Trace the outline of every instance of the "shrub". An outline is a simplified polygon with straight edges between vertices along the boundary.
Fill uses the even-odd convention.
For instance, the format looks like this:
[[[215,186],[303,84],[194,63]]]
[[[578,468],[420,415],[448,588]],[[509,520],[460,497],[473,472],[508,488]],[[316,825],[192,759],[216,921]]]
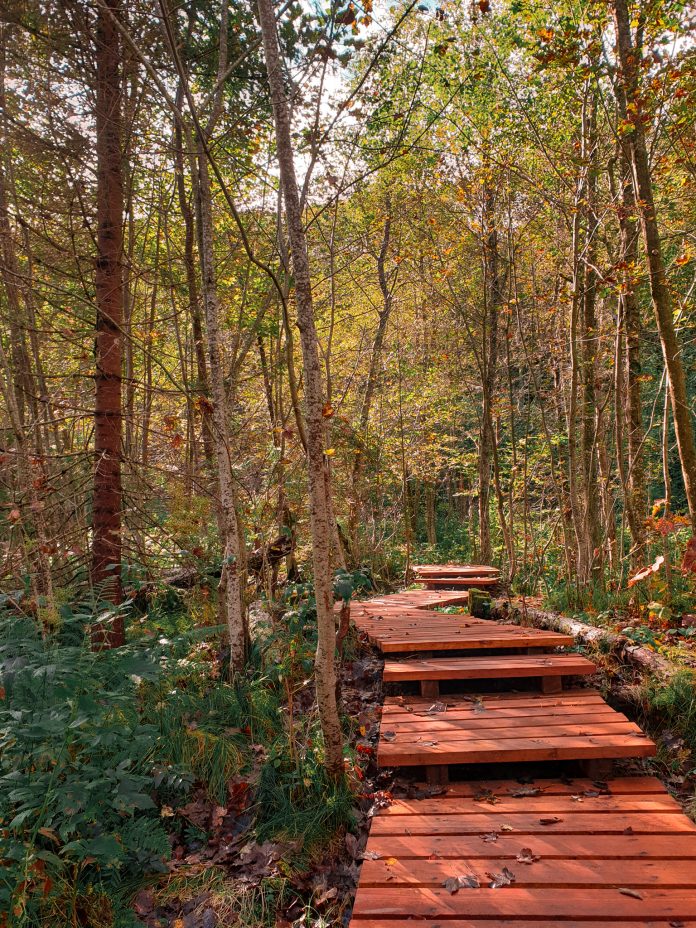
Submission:
[[[125,904],[133,880],[162,869],[170,848],[153,796],[157,783],[178,789],[186,784],[179,771],[155,767],[158,727],[142,718],[137,691],[142,680],[154,681],[161,673],[157,655],[141,646],[94,653],[90,650],[87,631],[92,617],[88,609],[73,614],[65,610],[60,631],[43,638],[34,621],[5,615],[0,621],[0,757],[0,859],[0,912],[11,913],[12,926],[62,924],[84,924],[80,909],[93,906],[98,898],[112,913],[112,922],[127,924],[129,917]]]

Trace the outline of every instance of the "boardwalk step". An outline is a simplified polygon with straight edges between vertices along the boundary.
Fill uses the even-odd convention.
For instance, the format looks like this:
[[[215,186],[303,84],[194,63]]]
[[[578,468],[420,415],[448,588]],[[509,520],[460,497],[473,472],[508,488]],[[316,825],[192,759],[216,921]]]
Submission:
[[[482,650],[538,647],[551,648],[573,645],[574,639],[570,635],[543,629],[491,622],[466,615],[452,615],[419,609],[413,606],[397,605],[383,600],[352,604],[351,618],[356,627],[367,635],[369,640],[384,653],[403,653],[423,651]]]
[[[465,589],[491,587],[497,587],[500,583],[500,579],[494,576],[442,577],[432,577],[428,576],[418,580],[429,588],[447,587],[452,588],[461,588]]]
[[[651,756],[655,754],[655,746],[634,723],[605,704],[595,691],[588,690],[555,697],[531,694],[520,701],[486,696],[449,698],[428,708],[425,700],[410,700],[399,697],[387,699],[384,704],[378,751],[378,764],[385,767],[422,765],[428,767],[440,765],[565,760],[585,760]],[[581,713],[568,712],[569,705],[587,710]],[[522,710],[511,716],[509,708]]]
[[[420,659],[399,661],[389,660],[385,662],[383,677],[385,682],[397,682],[431,680],[463,680],[506,679],[536,677],[555,677],[593,674],[596,670],[596,665],[585,657],[574,654],[550,654],[546,655],[503,655],[492,657],[479,657]]]
[[[420,565],[414,566],[413,571],[416,576],[439,577],[446,577],[453,576],[457,577],[472,576],[499,576],[500,572],[498,568],[486,565],[476,565],[470,564],[462,565],[448,564],[446,565]]]
[[[461,784],[448,788],[439,799],[442,806],[455,805],[448,815],[433,812],[435,799],[397,800],[375,815],[366,850],[351,924],[352,928],[393,928],[414,922],[425,928],[559,928],[634,928],[665,928],[676,925],[696,927],[696,828],[655,778],[610,780],[607,790],[598,790],[592,782],[539,780],[525,790],[519,783],[489,781]],[[453,894],[442,884],[456,876],[469,877],[472,883]],[[492,888],[493,876],[505,868],[512,877],[508,885]]]

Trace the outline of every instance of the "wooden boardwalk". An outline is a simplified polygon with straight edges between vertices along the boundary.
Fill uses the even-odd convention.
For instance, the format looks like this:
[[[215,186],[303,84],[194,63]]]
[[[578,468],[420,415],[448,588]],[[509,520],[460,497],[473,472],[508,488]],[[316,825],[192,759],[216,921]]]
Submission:
[[[416,924],[429,928],[598,928],[605,925],[615,928],[696,928],[696,827],[658,780],[650,777],[521,781],[506,779],[447,784],[450,765],[574,761],[590,765],[588,773],[596,778],[600,765],[617,758],[651,756],[656,748],[634,723],[610,707],[593,688],[561,689],[561,679],[592,673],[595,667],[581,655],[539,651],[569,644],[568,636],[542,638],[529,629],[432,611],[447,594],[425,589],[354,605],[355,624],[387,657],[384,681],[409,687],[420,683],[422,695],[388,696],[384,702],[378,750],[380,767],[424,767],[430,781],[445,784],[420,790],[425,798],[394,800],[374,815],[352,916],[351,928],[388,928]],[[441,682],[454,689],[489,680],[510,680],[508,692],[437,694]],[[456,575],[457,565],[447,565],[447,576]],[[419,657],[393,658],[399,652]]]
[[[696,828],[656,778],[625,778],[612,780],[601,792],[592,781],[540,780],[531,786],[513,782],[488,781],[451,785],[443,795],[430,799],[396,801],[374,816],[353,911],[352,928],[387,928],[415,924],[429,928],[513,928],[579,928],[696,926]]]
[[[403,653],[425,651],[475,650],[504,648],[557,647],[573,645],[573,636],[551,631],[501,623],[494,623],[467,615],[442,613],[433,610],[436,606],[464,605],[468,600],[468,593],[441,593],[429,591],[411,591],[390,597],[383,597],[352,604],[351,617],[358,630],[364,633],[368,640],[385,653]]]

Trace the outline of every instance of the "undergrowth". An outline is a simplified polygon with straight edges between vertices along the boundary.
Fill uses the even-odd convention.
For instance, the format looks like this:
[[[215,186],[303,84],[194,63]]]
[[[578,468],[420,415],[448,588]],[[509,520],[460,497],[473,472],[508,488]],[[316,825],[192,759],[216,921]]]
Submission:
[[[685,760],[696,768],[696,672],[689,670],[680,670],[666,682],[650,676],[643,685],[641,694],[651,731],[663,738],[662,758],[666,763],[682,765]],[[679,750],[683,745],[684,751]]]
[[[249,785],[250,839],[293,841],[293,867],[305,866],[350,826],[353,801],[348,786],[330,783],[322,766],[322,743],[310,683],[316,636],[315,609],[307,587],[291,590],[282,621],[271,622],[251,655],[248,671],[227,682],[214,627],[193,628],[178,602],[170,621],[159,605],[150,621],[133,618],[126,647],[98,652],[91,651],[89,629],[97,614],[102,622],[110,618],[106,605],[63,606],[61,623],[47,632],[32,618],[0,612],[0,927],[39,928],[50,925],[78,928],[127,928],[139,924],[130,905],[137,890],[165,874],[172,846],[192,838],[176,810],[203,789],[212,802],[225,806],[232,781]],[[223,908],[238,907],[237,915],[248,910],[248,925],[275,925],[273,912],[288,902],[289,883],[263,880],[264,885],[238,893],[227,880]],[[204,830],[192,837],[205,841]]]

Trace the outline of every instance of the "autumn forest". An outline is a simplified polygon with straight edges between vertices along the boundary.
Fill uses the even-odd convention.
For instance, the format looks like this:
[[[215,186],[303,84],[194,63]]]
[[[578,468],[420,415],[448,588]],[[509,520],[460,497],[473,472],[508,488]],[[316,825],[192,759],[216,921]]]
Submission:
[[[446,0],[315,2],[248,0],[4,0],[0,13],[0,926],[347,926],[360,828],[360,795],[387,789],[371,767],[372,659],[350,619],[351,602],[412,585],[414,564],[474,563],[500,569],[495,597],[581,620],[678,664],[679,697],[660,711],[682,717],[680,764],[696,768],[693,631],[696,626],[696,108],[695,8],[682,0]]]

